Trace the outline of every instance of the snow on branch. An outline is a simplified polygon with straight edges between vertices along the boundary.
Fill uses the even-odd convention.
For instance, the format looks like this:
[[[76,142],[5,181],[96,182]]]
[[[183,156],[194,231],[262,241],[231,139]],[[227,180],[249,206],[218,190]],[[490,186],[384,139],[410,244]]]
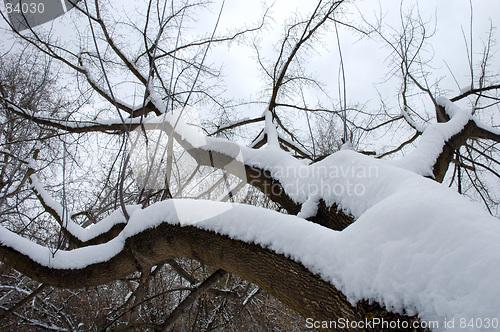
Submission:
[[[73,212],[69,211],[65,212],[63,206],[50,195],[39,181],[34,173],[30,177],[31,186],[44,207],[57,221],[62,228],[66,232],[71,236],[82,242],[87,242],[107,232],[116,225],[122,223],[126,223],[126,221],[121,210],[116,210],[109,216],[94,224],[87,228],[83,228],[72,220]],[[137,206],[127,206],[127,210],[133,211],[139,208],[138,204]]]
[[[427,127],[428,126],[421,125],[415,121],[411,118],[407,111],[408,106],[406,106],[401,109],[401,113],[402,115],[409,125],[420,133],[424,132]]]
[[[125,124],[121,119],[110,119],[104,120],[104,119],[92,121],[72,120],[67,120],[41,117],[29,111],[22,108],[5,98],[2,98],[8,105],[7,109],[20,116],[30,120],[40,125],[46,126],[69,132],[76,133],[98,132],[111,133],[120,133],[124,131],[124,125],[130,126],[132,129],[141,124],[141,119],[137,118],[129,118],[125,120]]]
[[[335,203],[347,212],[355,216],[350,206],[345,204],[345,197],[352,199],[351,193],[362,187],[356,187],[357,177],[365,177],[376,171],[365,166],[358,167],[355,163],[358,159],[355,155],[346,160],[351,163],[346,165],[337,157],[330,157],[316,163],[311,164],[305,160],[298,160],[290,154],[280,149],[252,149],[221,138],[208,137],[192,126],[188,124],[180,118],[181,112],[166,112],[165,104],[158,96],[151,94],[150,100],[154,107],[164,114],[144,120],[144,129],[164,130],[168,135],[173,135],[178,142],[199,164],[217,167],[224,167],[233,161],[242,166],[255,168],[256,174],[249,177],[249,174],[241,174],[242,167],[232,167],[240,170],[238,174],[233,174],[250,184],[264,172],[268,172],[273,181],[280,183],[282,192],[276,193],[275,198],[285,194],[294,202],[298,204],[305,203],[311,196],[317,196],[329,206]],[[390,162],[391,164],[425,176],[433,176],[433,168],[447,141],[462,131],[472,118],[471,114],[462,110],[445,98],[437,98],[438,104],[443,106],[450,119],[446,122],[429,125],[424,131],[417,148],[401,159]],[[269,113],[268,122],[272,124],[271,113]]]
[[[0,232],[2,247],[12,248],[41,265],[58,269],[83,269],[90,265],[108,261],[123,251],[127,240],[143,232],[151,232],[165,223],[181,228],[188,226],[225,235],[235,240],[256,244],[293,259],[331,283],[353,302],[365,299],[373,300],[397,312],[404,310],[409,314],[418,314],[422,320],[437,320],[479,317],[495,317],[500,306],[500,285],[497,281],[500,276],[500,222],[481,209],[477,204],[434,181],[409,171],[392,166],[388,163],[348,151],[340,151],[329,157],[344,167],[351,165],[377,168],[379,172],[368,177],[349,176],[361,191],[351,197],[337,198],[357,217],[357,221],[341,232],[331,230],[298,217],[248,205],[194,200],[170,200],[157,203],[145,209],[134,211],[127,225],[116,238],[104,244],[67,251],[59,251],[53,255],[49,250],[2,228]]]
[[[438,97],[436,101],[438,105],[443,107],[445,111],[450,117],[449,121],[442,123],[435,123],[430,125],[424,130],[416,149],[412,151],[407,155],[400,159],[393,161],[394,165],[407,169],[424,176],[434,177],[433,168],[445,145],[453,136],[461,132],[471,119],[471,114],[461,109],[449,100],[443,97]]]
[[[274,122],[272,113],[270,110],[266,109],[265,114],[265,125],[264,132],[267,138],[267,146],[271,148],[279,148],[278,135],[276,124]]]

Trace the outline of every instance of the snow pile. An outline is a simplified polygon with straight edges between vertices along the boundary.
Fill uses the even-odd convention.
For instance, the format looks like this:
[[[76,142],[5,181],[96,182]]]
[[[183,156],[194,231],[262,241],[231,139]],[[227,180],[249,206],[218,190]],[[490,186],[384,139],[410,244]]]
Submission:
[[[444,123],[435,123],[426,127],[416,149],[412,151],[406,156],[400,159],[392,161],[396,166],[404,168],[425,176],[433,176],[433,166],[441,153],[446,141],[456,134],[458,134],[472,118],[471,114],[461,109],[444,97],[439,97],[436,100],[439,105],[445,108],[446,113],[450,116],[450,120]]]
[[[447,188],[413,173],[350,151],[340,151],[323,161],[345,167],[356,165],[376,166],[379,170],[376,178],[370,179],[349,176],[350,180],[364,186],[364,194],[348,198],[344,196],[331,196],[353,213],[358,220],[342,232],[333,231],[295,216],[291,216],[251,206],[207,201],[177,200],[164,201],[133,213],[128,224],[119,236],[106,244],[69,251],[59,251],[53,256],[48,250],[1,228],[0,233],[3,244],[15,248],[41,264],[58,268],[81,268],[93,263],[105,261],[122,250],[126,238],[164,222],[194,226],[229,236],[233,238],[262,245],[302,263],[313,272],[317,273],[343,291],[353,303],[362,299],[375,300],[393,310],[419,314],[420,319],[443,321],[452,319],[486,317],[495,318],[500,307],[500,282],[500,222],[487,214],[474,203]]]
[[[54,253],[46,247],[39,245],[8,230],[4,227],[0,225],[0,241],[3,246],[11,247],[22,254],[30,257],[34,261],[48,267],[60,269],[78,269],[83,268],[94,263],[104,262],[110,259],[119,253],[124,248],[124,238],[120,236],[104,244],[85,247],[68,251],[59,250]]]
[[[365,199],[374,203],[359,216],[357,221],[342,232],[332,231],[294,216],[288,216],[250,206],[215,203],[184,200],[162,203],[150,210],[139,211],[132,217],[148,221],[149,225],[138,224],[132,233],[138,232],[143,227],[152,227],[164,217],[165,210],[170,210],[173,206],[182,225],[190,224],[244,241],[256,243],[288,256],[329,281],[345,293],[353,303],[362,299],[375,300],[393,310],[418,315],[424,321],[439,321],[442,330],[444,320],[458,322],[462,319],[479,318],[498,318],[500,286],[500,223],[467,199],[438,184],[409,172],[389,166],[380,166],[388,169],[380,174],[392,174],[394,179],[368,185],[367,191],[378,196]],[[212,211],[213,218],[205,218],[205,211]]]
[[[461,131],[472,117],[445,99],[438,99],[452,119],[446,123],[430,125],[423,134],[418,149],[399,161],[380,161],[347,149],[340,151],[317,163],[309,165],[278,149],[255,150],[222,140],[204,137],[182,122],[176,115],[166,114],[159,120],[147,121],[148,125],[169,124],[191,147],[208,148],[238,158],[237,162],[259,167],[269,172],[279,181],[289,196],[298,203],[304,203],[299,216],[290,216],[252,206],[208,201],[172,200],[161,202],[142,210],[129,211],[131,218],[118,237],[105,244],[68,251],[51,252],[0,227],[0,238],[3,245],[12,247],[41,264],[62,269],[78,269],[93,263],[106,261],[121,251],[127,238],[165,222],[173,224],[190,225],[222,234],[238,240],[259,244],[294,259],[336,286],[354,303],[362,299],[374,300],[393,310],[418,315],[423,321],[439,321],[439,330],[445,330],[442,322],[454,320],[458,323],[461,319],[480,318],[499,319],[500,299],[500,221],[486,213],[479,206],[448,188],[420,175],[432,175],[432,167],[446,140]],[[302,219],[315,214],[320,198],[330,205],[335,203],[356,218],[355,222],[340,233]],[[118,214],[111,217],[99,231],[91,232],[92,237],[121,219]],[[56,203],[47,198],[45,202],[61,213]]]

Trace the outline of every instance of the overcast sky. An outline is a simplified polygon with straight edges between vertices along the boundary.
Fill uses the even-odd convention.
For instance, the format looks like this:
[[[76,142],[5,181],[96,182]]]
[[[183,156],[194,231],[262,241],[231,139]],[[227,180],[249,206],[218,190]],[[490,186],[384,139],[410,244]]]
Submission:
[[[445,77],[442,86],[457,92],[458,88],[454,82],[444,61],[449,65],[462,88],[470,84],[466,48],[462,29],[470,39],[470,2],[465,0],[414,1],[404,0],[402,6],[404,10],[416,4],[424,20],[435,20],[437,30],[429,50],[434,53],[433,65],[435,69],[429,79],[430,83],[441,77]],[[386,61],[389,51],[383,44],[366,38],[361,40],[349,31],[342,29],[340,37],[345,64],[348,100],[363,102],[378,99],[377,90],[382,93],[382,97],[390,99],[397,95],[398,87],[392,81],[382,84],[389,69]],[[207,62],[223,65],[227,96],[247,99],[251,96],[255,100],[264,87],[262,74],[255,60],[255,53],[249,45],[234,43],[230,46],[212,46]],[[276,56],[275,48],[283,33],[283,22],[297,12],[306,17],[315,6],[314,2],[295,0],[267,1],[267,5],[273,4],[269,15],[274,20],[268,20],[264,31],[259,37],[263,56],[272,62]],[[335,34],[331,31],[322,36],[323,46],[316,46],[317,54],[309,54],[306,68],[317,75],[326,85],[327,91],[336,95],[339,58],[336,43]],[[257,24],[265,6],[257,1],[226,0],[218,31],[222,33],[228,30]],[[490,22],[495,27],[500,26],[500,0],[473,0],[473,25],[474,53],[475,60],[479,60],[479,55],[486,40]],[[347,5],[348,18],[355,19],[358,11],[374,23],[380,12],[384,17],[383,25],[400,29],[400,1],[388,0],[374,1],[360,0]],[[187,31],[194,34],[210,33],[215,23],[221,0],[217,0],[208,11],[201,12],[196,24],[191,23],[191,29]],[[77,39],[70,27],[77,16],[75,12],[57,19],[53,22],[43,25],[42,29],[52,28],[58,35],[68,39]],[[138,2],[118,2],[113,5],[118,9],[122,8],[124,17],[132,15]],[[12,41],[2,21],[2,40],[0,44],[2,53],[11,47]],[[315,96],[305,96],[311,99]]]
[[[432,40],[433,64],[435,68],[434,79],[445,76],[444,86],[449,89],[459,90],[444,62],[445,61],[454,73],[462,88],[470,84],[467,54],[462,28],[469,40],[470,36],[470,5],[468,0],[442,0],[438,1],[404,1],[402,6],[405,10],[416,3],[424,20],[432,20],[430,27],[436,21],[436,33]],[[386,59],[390,51],[380,43],[365,39],[359,40],[359,36],[345,30],[341,30],[341,42],[347,80],[348,94],[353,100],[366,101],[368,91],[376,99],[374,83],[382,83],[388,70]],[[257,68],[252,59],[254,55],[250,47],[243,46],[233,47],[229,50],[222,47],[211,53],[212,59],[218,58],[226,63],[228,76],[229,88],[234,94],[243,95],[251,91],[253,86],[259,86],[258,82],[260,78]],[[490,22],[495,27],[500,26],[500,15],[494,15],[500,12],[500,1],[490,0],[473,1],[473,24],[474,54],[475,60],[480,60],[479,55],[487,38]],[[339,61],[335,37],[333,33],[322,36],[327,48],[318,47],[319,55],[310,55],[309,68],[316,71],[335,93]],[[282,31],[280,25],[297,10],[307,14],[314,6],[313,2],[302,1],[276,0],[272,10],[276,23],[268,27],[261,44],[269,50],[278,42]],[[355,1],[347,7],[355,17],[358,10],[374,22],[380,11],[384,16],[383,24],[399,29],[400,25],[399,1],[384,0],[379,3],[375,1]],[[245,1],[226,1],[221,29],[227,26],[237,27],[242,22],[256,21],[261,9]],[[387,88],[379,84],[377,88],[388,93],[396,91],[397,87]]]

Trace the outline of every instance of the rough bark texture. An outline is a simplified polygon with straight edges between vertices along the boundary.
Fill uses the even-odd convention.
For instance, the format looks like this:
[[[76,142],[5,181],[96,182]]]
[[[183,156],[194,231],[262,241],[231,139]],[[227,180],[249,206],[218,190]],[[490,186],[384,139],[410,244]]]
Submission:
[[[309,317],[322,321],[337,320],[341,318],[352,320],[362,320],[378,312],[373,311],[374,306],[362,303],[355,307],[350,304],[344,295],[331,284],[308,270],[302,265],[282,255],[254,244],[250,244],[208,231],[189,226],[184,227],[164,223],[155,228],[146,230],[128,239],[122,252],[107,262],[95,264],[79,270],[62,270],[46,268],[2,244],[0,248],[0,257],[2,261],[34,279],[52,286],[67,288],[79,288],[107,283],[123,277],[139,269],[149,267],[173,257],[195,259],[207,265],[223,269],[256,284],[305,317]],[[380,309],[389,319],[412,320],[416,319],[396,315]]]
[[[441,153],[438,157],[433,167],[433,171],[434,179],[439,182],[442,182],[445,176],[449,166],[454,156],[455,152],[459,151],[460,147],[466,144],[468,139],[485,139],[500,143],[500,135],[499,135],[488,130],[480,127],[476,124],[474,120],[470,120],[461,131],[451,137],[445,144]],[[439,114],[442,114],[440,122],[445,122],[450,120],[449,116],[446,114],[445,110],[442,106],[438,106],[437,110]]]
[[[466,142],[476,127],[473,121],[469,121],[469,122],[460,132],[455,135],[451,137],[449,141],[444,144],[443,150],[436,161],[433,168],[434,179],[441,183],[445,176],[448,169],[450,163],[454,156],[455,152],[459,150],[461,146],[465,145]]]
[[[473,134],[476,130],[478,128],[474,121],[470,120],[461,131],[450,138],[445,144],[443,148],[442,152],[437,159],[434,165],[433,170],[434,179],[441,183],[445,176],[448,169],[450,163],[454,156],[455,152],[459,150],[461,146],[465,145],[468,139],[473,136]]]
[[[354,218],[340,210],[336,204],[334,204],[331,206],[327,206],[323,200],[320,200],[318,206],[318,210],[315,216],[307,219],[313,222],[334,230],[341,231],[354,222]]]

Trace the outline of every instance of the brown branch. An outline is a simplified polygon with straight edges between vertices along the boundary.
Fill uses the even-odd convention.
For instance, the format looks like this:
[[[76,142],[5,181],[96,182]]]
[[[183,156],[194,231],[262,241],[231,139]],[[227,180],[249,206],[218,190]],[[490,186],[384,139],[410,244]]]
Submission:
[[[372,131],[380,128],[393,122],[403,119],[405,117],[402,115],[395,117],[388,120],[377,125],[376,126],[367,128],[355,126],[357,128],[366,132]]]
[[[311,29],[310,27],[313,21],[316,17],[321,5],[321,1],[320,1],[308,21],[306,22],[297,23],[288,29],[287,35],[283,41],[280,53],[274,69],[272,95],[268,106],[269,111],[273,111],[276,106],[278,92],[282,86],[288,69],[302,45],[304,45],[315,33],[328,19],[329,17],[334,11],[343,1],[337,1],[333,2],[318,23],[316,23]],[[290,54],[279,71],[279,75],[276,75],[280,61],[284,52],[284,48],[288,41],[291,29],[292,29],[302,23],[306,23],[304,29],[300,38],[292,50]]]
[[[170,329],[176,321],[184,312],[187,309],[202,295],[207,291],[217,282],[227,274],[227,272],[221,269],[218,269],[206,279],[198,286],[175,308],[161,325],[161,330],[166,331]]]
[[[301,210],[301,204],[296,202],[288,195],[280,182],[272,177],[271,173],[261,168],[240,163],[231,156],[217,151],[213,151],[206,147],[194,147],[181,135],[174,132],[173,137],[189,154],[198,164],[223,169],[258,189],[273,201],[288,211],[288,213],[296,215]],[[46,125],[69,132],[89,132],[96,131],[110,133],[109,130],[116,130],[116,134],[124,131],[123,124],[119,123],[108,125],[88,123],[82,127],[66,126],[62,123],[55,122],[50,120],[33,117],[29,117],[36,123]],[[115,237],[120,232],[124,225],[119,223],[109,231],[96,238],[84,243],[78,240],[74,237],[70,237],[74,242],[76,246],[82,246],[93,244],[101,243]],[[172,127],[168,122],[164,122],[162,128],[154,128],[164,130],[168,133],[172,132]],[[13,112],[27,118],[29,115],[19,110],[12,108]],[[353,221],[353,219],[339,211],[342,220],[347,219]],[[238,147],[238,144],[227,141],[228,147]],[[334,229],[341,229],[344,227],[333,222]],[[129,128],[133,130],[140,124],[131,124]],[[230,164],[233,166],[229,168],[225,167]],[[331,212],[325,214],[332,216]],[[142,126],[148,127],[147,123]],[[240,171],[244,169],[244,174]],[[329,226],[332,222],[327,222]]]
[[[500,84],[496,84],[498,85],[493,85],[485,87],[478,88],[467,91],[457,96],[450,99],[453,102],[455,102],[464,98],[468,96],[474,94],[478,94],[487,91],[493,90],[500,89]]]
[[[47,288],[47,285],[43,284],[40,285],[40,286],[12,307],[0,314],[0,320],[1,320],[16,312],[18,310],[25,304],[32,300],[34,298],[42,291],[46,288]]]
[[[14,196],[18,194],[22,189],[31,176],[35,172],[33,168],[28,168],[28,169],[21,181],[15,190],[12,191],[5,195],[5,198],[9,198]],[[40,149],[35,149],[33,155],[33,160],[37,160]],[[24,162],[24,163],[28,164],[27,162],[20,160],[20,162]],[[11,155],[11,157],[18,158],[16,157]]]
[[[500,161],[499,161],[495,159],[491,156],[488,155],[484,152],[478,149],[471,145],[467,144],[466,147],[471,149],[473,150],[488,160],[497,164],[500,165]]]
[[[95,91],[110,103],[114,105],[119,109],[124,111],[130,114],[134,114],[134,110],[122,103],[121,103],[106,92],[102,88],[98,86],[96,82],[92,79],[90,75],[91,75],[86,68],[84,70],[83,68],[79,71],[86,77],[87,81],[93,90]],[[79,59],[80,64],[83,65],[83,61],[81,57]]]
[[[198,46],[202,46],[206,44],[218,43],[221,42],[232,41],[242,35],[259,30],[264,26],[265,20],[267,16],[269,9],[267,9],[263,15],[260,24],[252,28],[248,28],[237,32],[231,36],[216,38],[211,38],[204,40],[197,41],[184,45],[178,47],[170,51],[163,51],[164,53],[156,56],[156,59],[160,59],[166,56],[171,56],[183,49]],[[193,5],[187,5],[177,12],[174,16],[178,15],[181,11]],[[147,53],[145,52],[139,56],[138,59]]]
[[[386,156],[399,151],[407,145],[410,144],[416,140],[421,134],[421,133],[417,131],[411,138],[406,141],[402,143],[396,148],[394,149],[377,156],[377,158],[382,158]]]
[[[476,167],[474,166],[479,166],[490,172],[500,179],[500,174],[488,166],[484,164],[472,159],[472,155],[471,158],[466,157],[462,155],[458,155],[465,160],[466,160],[473,164],[471,165],[466,165],[462,163],[459,163],[460,166],[476,173]],[[469,150],[469,154],[470,156],[470,151]]]
[[[177,263],[175,259],[168,259],[166,262],[176,273],[191,284],[197,284],[198,282],[196,278],[189,273],[181,266]]]
[[[474,122],[474,129],[471,138],[477,138],[486,139],[494,141],[498,143],[500,143],[500,135],[496,133],[490,131],[479,126]]]
[[[214,132],[208,135],[209,136],[215,136],[220,133],[226,130],[234,129],[235,128],[253,123],[264,121],[265,117],[263,116],[261,117],[250,119],[245,119],[229,125],[227,125],[218,129]]]
[[[280,137],[278,137],[278,140],[282,146],[284,146],[294,151],[303,158],[308,159],[313,159],[311,155],[310,154],[305,152],[301,149],[295,145],[288,141],[283,139]]]
[[[137,270],[136,257],[141,259],[141,264],[152,266],[171,258],[195,259],[207,265],[219,268],[239,276],[259,286],[298,312],[304,317],[310,317],[316,320],[336,320],[342,318],[352,320],[362,320],[370,308],[365,302],[353,307],[343,294],[332,285],[309,271],[304,266],[270,250],[257,245],[232,239],[226,236],[203,230],[190,226],[183,226],[163,223],[152,229],[148,229],[127,239],[125,249],[106,262],[92,264],[83,268],[67,270],[47,267],[40,264],[10,247],[0,244],[0,259],[25,275],[52,286],[72,289],[105,284],[124,277]],[[403,320],[408,318],[395,315]]]
[[[34,123],[56,129],[62,130],[69,133],[81,133],[100,132],[110,134],[120,134],[125,131],[123,123],[104,124],[96,122],[84,121],[68,121],[44,118],[33,116],[29,114],[11,102],[7,101],[11,106],[6,107],[9,111],[26,119],[32,120]],[[127,124],[130,130],[133,130],[140,125],[137,123]]]
[[[465,145],[468,139],[472,137],[472,135],[477,127],[474,121],[470,120],[464,127],[461,131],[454,135],[444,144],[443,149],[433,166],[433,174],[436,181],[442,182],[445,176],[449,166],[453,159],[455,152],[458,151],[461,146]]]
[[[147,78],[143,76],[131,62],[127,58],[123,53],[117,46],[111,37],[103,20],[100,13],[99,4],[97,0],[95,2],[97,22],[99,24],[104,35],[107,43],[113,50],[126,66],[142,84],[147,85]]]
[[[60,228],[65,237],[70,241],[70,246],[82,246],[83,242],[67,230],[61,217],[45,200],[43,196],[37,191],[35,187],[33,187],[33,192],[34,190],[35,195],[47,213],[49,213],[57,222],[60,226]],[[29,183],[32,184],[33,182],[31,178],[29,178]],[[34,174],[34,169],[33,172]]]
[[[300,210],[300,205],[296,203],[287,195],[279,182],[273,179],[269,172],[263,170],[255,167],[245,166],[245,174],[231,173],[243,180],[252,179],[249,183],[265,193],[273,200],[281,205],[291,213],[297,214]],[[62,123],[36,117],[32,117],[26,113],[11,107],[11,111],[23,117],[32,119],[33,122],[43,125],[73,133],[99,132],[112,133],[121,133],[124,129],[121,123],[106,125],[94,123],[87,123],[79,127],[67,126]],[[174,137],[200,165],[211,166],[218,168],[223,168],[235,159],[234,158],[219,152],[215,152],[208,149],[199,148],[195,148],[186,140],[178,134],[174,133]],[[140,124],[130,124],[130,130],[135,129]],[[170,125],[166,124],[168,133],[172,129]]]

